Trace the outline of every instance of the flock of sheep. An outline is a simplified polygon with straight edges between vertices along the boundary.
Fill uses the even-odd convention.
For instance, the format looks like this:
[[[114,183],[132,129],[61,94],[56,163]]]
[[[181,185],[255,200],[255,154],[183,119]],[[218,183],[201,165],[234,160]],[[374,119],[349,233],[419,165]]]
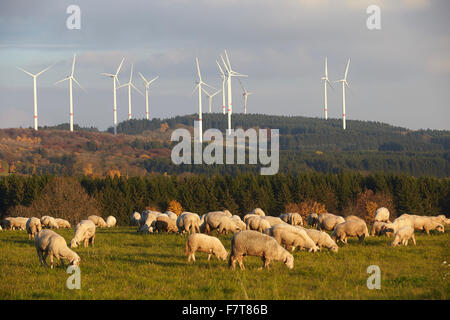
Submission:
[[[203,252],[208,254],[208,261],[213,255],[222,260],[227,260],[228,253],[221,241],[216,237],[210,235],[213,229],[222,234],[233,233],[231,241],[231,253],[228,263],[233,270],[237,261],[241,269],[245,268],[243,262],[245,256],[258,256],[262,258],[264,268],[269,268],[271,261],[281,261],[291,270],[294,266],[294,258],[291,253],[297,248],[311,252],[320,251],[323,247],[337,253],[339,240],[346,245],[348,237],[357,237],[361,243],[369,234],[365,220],[353,215],[344,217],[328,213],[317,214],[313,213],[308,215],[306,223],[310,228],[304,227],[302,216],[297,213],[286,213],[279,216],[267,216],[259,207],[242,218],[232,214],[227,210],[210,212],[201,216],[191,212],[184,212],[178,216],[172,212],[163,213],[147,210],[141,213],[135,212],[131,215],[131,223],[138,226],[138,233],[170,232],[189,235],[185,243],[185,253],[188,261],[195,261],[195,252]],[[59,260],[68,259],[71,265],[79,265],[81,260],[77,253],[68,247],[64,238],[50,229],[70,228],[70,222],[45,216],[39,219],[34,217],[30,218],[12,217],[6,218],[2,221],[4,229],[26,229],[30,239],[34,239],[36,249],[41,265],[47,265],[46,258],[50,255],[50,264],[53,269],[53,257]],[[391,246],[407,245],[410,238],[416,244],[413,231],[420,230],[428,234],[432,229],[444,233],[444,226],[450,222],[444,215],[433,217],[404,214],[390,222],[388,208],[378,208],[371,229],[371,236],[394,236]],[[94,244],[96,227],[115,227],[116,220],[112,215],[106,219],[93,215],[79,222],[75,228],[74,236],[70,243],[70,248],[76,248],[83,243],[85,247]],[[331,231],[330,235],[324,231]]]

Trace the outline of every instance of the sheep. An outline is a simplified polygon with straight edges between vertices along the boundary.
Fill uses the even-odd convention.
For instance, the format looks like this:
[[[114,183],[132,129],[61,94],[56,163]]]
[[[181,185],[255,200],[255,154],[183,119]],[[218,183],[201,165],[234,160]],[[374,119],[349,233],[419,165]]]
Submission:
[[[251,214],[256,214],[254,215],[264,216],[266,215],[262,209],[260,208],[256,208],[249,213]]]
[[[366,222],[361,218],[357,216],[353,215],[350,215],[345,217],[345,221],[360,221],[364,223]]]
[[[262,216],[259,218],[264,219],[265,219],[271,224],[269,225],[273,226],[277,224],[288,224],[283,221],[283,220],[278,217],[270,216]]]
[[[365,238],[369,236],[368,230],[366,224],[363,222],[355,220],[351,220],[340,224],[336,226],[334,230],[331,235],[331,237],[337,244],[339,240],[347,245],[347,237],[358,237],[361,243]]]
[[[195,213],[187,212],[183,212],[177,219],[176,223],[178,230],[179,234],[180,233],[188,232],[189,234],[194,233],[200,233],[200,217]]]
[[[388,209],[384,207],[381,207],[377,209],[375,213],[374,221],[385,222],[389,222],[389,217],[390,213]]]
[[[336,215],[329,213],[323,213],[318,216],[317,230],[325,230],[330,231],[334,230],[336,226],[340,224],[345,222],[345,219],[341,216]]]
[[[414,228],[414,217],[410,215],[404,214],[397,218],[392,222],[390,223],[386,223],[383,227],[382,225],[381,231],[382,233],[389,232],[390,232],[394,234],[401,228],[405,226],[409,226],[413,228]]]
[[[90,220],[94,223],[96,227],[107,227],[107,225],[105,221],[102,217],[96,215],[92,215],[88,217],[88,220]]]
[[[260,216],[255,215],[247,219],[246,229],[249,230],[254,230],[262,233],[263,232],[267,229],[271,227],[271,226],[268,220],[260,218],[262,217]]]
[[[208,253],[208,262],[210,259],[212,254],[220,260],[227,260],[228,253],[223,245],[219,239],[215,237],[199,233],[194,233],[189,236],[186,241],[185,246],[185,253],[188,257],[188,263],[192,259],[195,263],[195,252],[199,251],[200,252]]]
[[[170,211],[167,211],[163,213],[173,220],[176,221],[178,217],[175,213]]]
[[[323,246],[324,247],[334,252],[338,252],[338,246],[334,240],[325,232],[317,230],[305,228],[303,228],[307,235],[309,236],[319,249],[320,252]]]
[[[32,217],[28,219],[26,223],[26,228],[29,238],[29,240],[32,240],[36,235],[36,234],[42,230],[40,219],[33,217]]]
[[[75,248],[79,246],[83,240],[84,242],[84,247],[88,247],[89,242],[91,242],[93,248],[95,240],[96,227],[94,223],[90,220],[82,220],[76,225],[74,233],[74,237],[71,241],[71,248]]]
[[[315,252],[319,250],[319,249],[303,228],[299,228],[286,224],[278,224],[271,227],[266,234],[271,236],[281,245],[289,249],[290,247],[293,252],[297,246],[301,250],[306,249],[310,252]]]
[[[12,229],[22,230],[26,230],[26,224],[28,220],[28,218],[20,217],[8,217],[10,218],[5,218],[4,221],[5,228]]]
[[[291,225],[296,226],[303,226],[303,221],[301,215],[297,213],[285,213],[279,216],[279,218],[285,222]]]
[[[260,216],[254,214],[248,213],[250,214],[246,214],[242,219],[244,223],[247,223],[247,220],[250,218],[255,216],[260,217]]]
[[[314,228],[317,227],[319,217],[317,213],[310,213],[307,218],[307,224],[312,227]]]
[[[71,224],[67,220],[59,218],[55,218],[55,222],[56,222],[59,228],[71,228]]]
[[[384,226],[391,222],[374,221],[371,227],[371,230],[370,235],[373,236],[379,236],[383,234],[385,234],[388,236],[392,235],[391,234],[390,232],[386,232],[384,228]]]
[[[395,235],[394,239],[390,246],[396,246],[400,244],[400,243],[406,246],[407,246],[409,238],[410,240],[411,238],[415,246],[416,245],[416,241],[414,235],[414,230],[415,229],[410,226],[405,226],[401,228],[395,233]]]
[[[152,213],[147,213],[149,214],[145,214],[141,215],[140,227],[138,228],[138,232],[148,233],[152,233],[154,230],[154,224],[158,216],[156,214]],[[142,220],[145,218],[145,221]]]
[[[48,229],[44,229],[37,233],[35,237],[35,245],[38,256],[41,266],[47,266],[46,259],[49,254],[50,256],[50,267],[53,268],[53,258],[60,260],[61,264],[64,265],[63,259],[68,259],[71,266],[72,265],[77,266],[80,264],[81,260],[77,253],[68,248],[65,239],[54,231]]]
[[[158,232],[171,232],[176,233],[178,230],[176,223],[177,222],[166,215],[160,215],[162,216],[158,216],[154,222],[154,230]]]
[[[116,218],[113,216],[108,216],[106,220],[106,224],[108,228],[115,227],[117,222]]]
[[[42,219],[40,220],[43,227],[46,227],[50,229],[59,229],[59,227],[58,223],[57,223],[55,218],[49,216],[45,216],[40,218]]]
[[[236,260],[239,264],[240,269],[245,269],[243,262],[244,256],[260,256],[262,259],[264,268],[269,268],[270,262],[273,260],[282,262],[290,269],[294,269],[294,257],[285,249],[279,245],[275,239],[267,235],[251,230],[244,230],[233,235],[231,242],[231,253],[228,264],[234,271]]]
[[[228,210],[226,209],[222,211],[226,216],[231,217],[233,216],[231,212]]]
[[[133,225],[139,225],[139,224],[141,217],[140,213],[136,212],[134,212],[131,216],[130,218],[132,226]]]
[[[436,221],[437,220],[432,217],[426,216],[422,216],[414,215],[414,229],[420,231],[422,231],[428,235],[429,235],[429,231],[434,230],[444,233],[444,225]]]
[[[239,226],[240,230],[245,230],[246,228],[246,223],[244,223],[238,215],[232,215],[231,219]]]
[[[241,230],[240,226],[231,218],[221,212],[211,212],[206,215],[204,219],[205,227],[205,232],[209,234],[213,230],[218,229],[219,233],[231,231],[233,234]]]
[[[431,219],[443,225],[447,225],[450,224],[450,219],[446,218],[446,216],[444,215],[440,215],[436,216],[430,217],[433,218]]]

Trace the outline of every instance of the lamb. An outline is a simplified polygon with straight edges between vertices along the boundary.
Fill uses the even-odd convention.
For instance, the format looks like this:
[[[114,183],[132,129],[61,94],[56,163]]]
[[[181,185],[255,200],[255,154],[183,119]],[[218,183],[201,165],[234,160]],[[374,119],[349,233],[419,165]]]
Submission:
[[[428,235],[429,235],[429,231],[434,230],[444,233],[444,225],[436,221],[437,220],[432,217],[426,216],[422,216],[414,215],[414,229],[417,230],[422,231]]]
[[[285,213],[281,215],[280,216],[279,218],[284,221],[284,222],[294,226],[303,226],[303,221],[301,215],[297,213]]]
[[[249,213],[251,214],[256,214],[254,215],[264,216],[266,215],[262,209],[260,208],[256,208]]]
[[[221,233],[225,232],[225,235],[229,231],[235,233],[241,230],[240,226],[231,218],[221,212],[211,212],[206,215],[204,219],[205,227],[205,232],[209,234],[213,230],[217,229]]]
[[[365,238],[369,236],[368,230],[366,225],[364,222],[353,220],[347,221],[336,226],[334,230],[331,235],[331,238],[337,242],[340,241],[347,244],[347,237],[358,237],[361,243]]]
[[[384,226],[391,222],[374,221],[371,227],[371,230],[370,235],[373,236],[379,236],[383,234],[385,234],[389,236],[392,234],[389,232],[384,231]]]
[[[387,222],[389,222],[389,216],[390,214],[388,209],[384,207],[381,207],[376,210],[375,215],[374,221]]]
[[[261,216],[261,219],[265,219],[269,222],[271,226],[273,226],[277,224],[288,224],[283,221],[283,220],[278,217],[268,216]]]
[[[10,217],[5,219],[6,221],[5,227],[6,225],[8,229],[26,230],[26,224],[28,220],[28,218],[20,217]]]
[[[189,234],[194,233],[200,233],[200,217],[195,213],[187,212],[183,212],[177,219],[176,223],[178,230],[179,234],[180,233],[188,232]]]
[[[35,245],[41,266],[46,265],[47,267],[46,259],[49,254],[50,256],[50,267],[53,268],[53,258],[60,260],[62,265],[64,265],[63,259],[68,259],[70,264],[73,265],[78,266],[81,260],[79,256],[75,252],[68,248],[65,239],[61,236],[53,231],[52,230],[44,229],[37,233],[35,237]]]
[[[338,252],[338,246],[334,240],[325,232],[317,230],[311,229],[303,228],[304,230],[307,234],[309,236],[319,249],[320,252],[323,246],[324,247],[334,252]]]
[[[400,243],[406,246],[407,246],[409,238],[410,240],[411,238],[415,246],[416,245],[416,241],[414,235],[414,230],[415,229],[410,226],[405,226],[401,228],[395,233],[395,237],[391,245],[392,246],[396,246],[400,244]]]
[[[314,228],[317,227],[319,217],[317,213],[310,213],[307,218],[307,224],[312,227]]]
[[[136,212],[134,212],[131,216],[130,218],[132,226],[133,225],[139,225],[139,224],[141,217],[140,213]]]
[[[208,262],[210,259],[212,254],[220,260],[227,260],[228,253],[223,245],[219,239],[215,237],[199,233],[195,233],[190,235],[187,239],[185,245],[185,253],[188,257],[188,263],[192,259],[195,263],[195,252],[199,251],[200,252],[208,253]]]
[[[102,217],[96,215],[92,215],[88,217],[88,220],[90,220],[94,223],[96,227],[107,227],[107,225],[105,221]]]
[[[171,232],[176,233],[178,230],[176,223],[177,222],[166,215],[160,215],[162,216],[158,216],[154,222],[154,227],[155,231],[160,232]]]
[[[42,230],[40,219],[33,217],[32,217],[28,219],[26,223],[26,228],[29,238],[29,240],[33,239],[36,235],[36,234]]]
[[[77,224],[75,228],[74,237],[71,241],[71,248],[75,248],[79,246],[83,240],[84,242],[84,247],[88,246],[89,242],[91,242],[93,248],[93,245],[94,247],[96,227],[94,223],[90,220],[82,220]]]
[[[262,217],[255,215],[247,219],[246,229],[249,230],[254,230],[262,233],[263,232],[267,229],[271,227],[271,226],[268,220],[260,218]]]
[[[318,220],[317,226],[318,230],[325,230],[330,231],[334,230],[336,226],[340,224],[345,222],[345,219],[341,216],[336,215],[329,213],[323,213],[319,215]]]
[[[56,222],[59,228],[71,228],[71,224],[67,220],[59,218],[55,218],[55,222]]]
[[[116,218],[113,216],[108,216],[106,220],[106,224],[108,228],[115,227],[117,222]]]
[[[231,242],[231,254],[229,260],[229,267],[234,270],[236,261],[239,263],[240,269],[245,269],[243,262],[244,256],[260,256],[262,259],[264,268],[269,268],[270,262],[273,260],[282,262],[290,269],[294,269],[294,257],[285,249],[279,245],[275,239],[267,235],[251,230],[244,230],[233,235]]]
[[[297,246],[301,250],[306,249],[310,252],[315,252],[319,250],[319,249],[303,228],[299,228],[286,224],[278,224],[271,227],[267,233],[273,237],[278,243],[282,245],[288,249],[291,248],[292,252]]]

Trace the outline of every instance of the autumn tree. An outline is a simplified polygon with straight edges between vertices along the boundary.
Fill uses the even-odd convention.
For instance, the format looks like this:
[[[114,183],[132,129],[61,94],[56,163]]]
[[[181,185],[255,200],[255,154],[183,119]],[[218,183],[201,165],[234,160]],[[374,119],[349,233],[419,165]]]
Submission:
[[[171,200],[173,201],[170,201],[166,211],[170,211],[174,213],[178,216],[183,212],[183,209],[180,203],[176,200]]]

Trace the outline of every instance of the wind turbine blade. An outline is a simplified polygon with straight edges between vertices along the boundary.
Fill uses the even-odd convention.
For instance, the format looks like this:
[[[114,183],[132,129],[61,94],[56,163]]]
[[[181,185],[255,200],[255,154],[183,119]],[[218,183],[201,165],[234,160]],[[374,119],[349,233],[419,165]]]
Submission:
[[[201,84],[199,83],[198,83],[195,87],[192,92],[193,95],[199,86]]]
[[[130,77],[129,83],[130,82],[131,84],[133,72],[133,63],[131,66]]]
[[[225,68],[228,74],[229,72],[230,74],[230,71],[222,55],[220,55],[222,61]]]
[[[130,82],[130,85],[143,96],[144,96],[144,95],[134,84]]]
[[[73,81],[85,92],[87,92],[80,84],[74,77],[72,77]]]
[[[212,97],[213,97],[222,91],[221,89],[217,91],[213,94],[212,93]]]
[[[100,73],[103,75],[111,77],[114,77],[115,75],[108,73]]]
[[[120,82],[117,76],[115,75],[114,74],[114,78],[117,82],[120,87]]]
[[[74,54],[72,66],[72,70],[71,75],[72,77],[74,73],[74,69],[76,58],[76,54]]]
[[[326,81],[328,84],[332,89],[333,91],[334,89],[334,88],[331,83],[327,78]]]
[[[211,97],[211,95],[206,89],[202,87],[203,88],[201,88],[204,93],[210,97]]]
[[[216,62],[219,68],[221,74],[224,78],[225,75],[222,68],[221,67],[218,61],[216,59]]]
[[[124,58],[122,58],[122,60],[117,70],[115,75],[117,76],[121,68],[124,61]]]
[[[243,91],[246,92],[245,88],[243,86],[241,81],[240,80],[239,78],[238,80],[240,85]]]
[[[198,58],[196,56],[196,63],[198,74],[199,79],[200,83],[202,81],[201,76],[199,64]]]
[[[325,77],[328,81],[327,63],[327,58],[326,56],[325,63]]]
[[[54,64],[53,64],[48,67],[44,69],[35,75],[38,76],[50,69],[50,68],[54,66]]]
[[[215,91],[219,89],[217,89],[211,86],[204,82],[201,83],[212,89]]]
[[[36,76],[27,71],[19,67],[17,67],[18,69],[33,77]]]
[[[232,70],[228,55],[226,49],[224,50],[225,52],[225,54],[227,61],[230,72]]]
[[[55,85],[71,78],[69,77],[71,76],[67,77],[56,82],[55,81]]]
[[[144,82],[147,87],[149,84],[149,83],[143,75],[139,72],[139,74]]]
[[[159,76],[156,76],[156,77],[151,80],[150,79],[149,85],[153,82],[159,78]]]
[[[350,61],[350,59],[348,59],[348,61],[345,72],[344,79],[345,80],[346,80],[348,72],[349,65]]]

